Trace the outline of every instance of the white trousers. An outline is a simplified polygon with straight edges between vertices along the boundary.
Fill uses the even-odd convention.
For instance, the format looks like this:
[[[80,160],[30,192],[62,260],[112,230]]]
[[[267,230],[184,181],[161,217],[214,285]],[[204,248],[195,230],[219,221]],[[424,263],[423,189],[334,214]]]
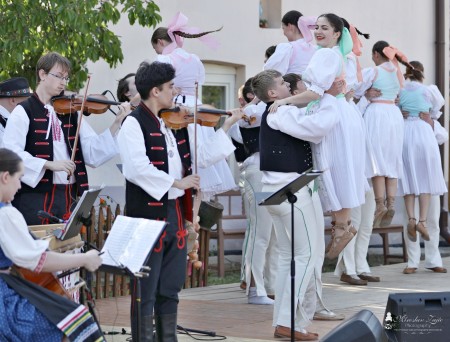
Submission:
[[[442,259],[439,250],[440,230],[439,226],[440,208],[440,198],[437,194],[433,196],[431,196],[427,219],[427,226],[430,238],[430,241],[424,241],[425,259],[425,268],[442,267]],[[402,198],[403,205],[399,206],[403,209],[404,234],[408,257],[408,268],[418,268],[419,266],[421,254],[420,241],[420,234],[418,233],[416,242],[411,242],[407,236],[406,228],[408,221],[408,217],[403,199]],[[418,198],[416,198],[415,207],[416,219],[418,219],[419,209]]]
[[[337,263],[334,274],[339,276],[343,273],[350,275],[355,275],[363,273],[370,273],[370,268],[367,261],[367,254],[373,227],[374,214],[376,205],[373,189],[372,188],[365,193],[365,203],[358,207],[352,209],[351,214],[352,223],[358,232],[356,236],[348,244],[340,254]]]
[[[305,328],[311,323],[304,308],[305,295],[316,265],[317,253],[317,230],[318,225],[316,217],[316,209],[313,202],[308,188],[305,187],[296,193],[297,199],[294,208],[294,248],[295,272],[295,291],[294,295],[295,315],[295,329],[300,330]],[[292,239],[291,212],[291,204],[286,201],[279,205],[269,206],[267,208],[273,220],[279,250],[278,269],[275,293],[275,300],[273,320],[273,326],[281,325],[290,328],[291,316],[291,260],[292,254],[291,243]],[[283,185],[263,185],[263,192],[274,192],[280,189]]]
[[[244,203],[248,221],[247,234],[247,238],[245,242],[245,280],[247,284],[247,294],[250,287],[252,274],[255,284],[257,296],[267,296],[267,294],[275,294],[275,280],[278,254],[277,249],[276,238],[273,228],[272,218],[265,206],[259,206],[255,199],[255,193],[262,191],[262,173],[259,169],[259,165],[249,165],[243,174],[245,179],[244,186]]]

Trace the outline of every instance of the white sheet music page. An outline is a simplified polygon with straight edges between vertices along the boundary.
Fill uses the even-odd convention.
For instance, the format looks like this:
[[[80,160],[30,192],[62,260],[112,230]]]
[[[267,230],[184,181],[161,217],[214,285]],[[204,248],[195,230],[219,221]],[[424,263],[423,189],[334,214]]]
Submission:
[[[156,243],[166,224],[164,221],[159,221],[140,218],[133,218],[120,215],[116,218],[102,250],[102,256],[103,264],[117,267],[124,266],[128,268],[134,273],[139,272],[145,261],[148,255]]]

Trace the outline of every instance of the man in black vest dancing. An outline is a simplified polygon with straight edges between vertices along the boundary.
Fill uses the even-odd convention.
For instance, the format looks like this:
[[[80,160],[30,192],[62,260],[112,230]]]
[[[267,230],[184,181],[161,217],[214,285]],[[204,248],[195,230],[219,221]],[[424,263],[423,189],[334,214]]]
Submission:
[[[138,327],[140,330],[141,341],[153,341],[153,311],[155,315],[156,333],[157,341],[171,342],[176,340],[178,295],[184,283],[186,270],[186,230],[184,224],[184,210],[188,211],[193,208],[183,208],[185,190],[192,188],[199,188],[200,176],[191,174],[191,160],[188,133],[186,127],[173,132],[159,116],[160,111],[173,106],[175,69],[169,64],[157,62],[150,63],[142,62],[135,76],[136,86],[141,98],[141,104],[124,120],[119,137],[119,145],[123,166],[123,172],[126,179],[126,203],[128,216],[167,221],[167,226],[151,255],[147,264],[150,268],[150,277],[142,279],[141,308],[140,328],[137,324],[136,309],[132,303],[131,317],[133,341],[137,341],[136,337]],[[216,131],[207,144],[209,150],[220,150],[223,145],[232,143],[225,133],[233,123],[242,118],[243,112],[239,109],[232,111],[232,116],[226,120],[222,128]],[[133,287],[132,300],[134,304],[136,294]],[[198,159],[202,158],[201,152]]]

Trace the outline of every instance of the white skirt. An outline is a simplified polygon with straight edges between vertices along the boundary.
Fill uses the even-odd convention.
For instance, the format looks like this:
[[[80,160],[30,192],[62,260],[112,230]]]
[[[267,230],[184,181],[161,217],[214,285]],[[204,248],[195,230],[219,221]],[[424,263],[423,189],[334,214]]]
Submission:
[[[422,194],[441,195],[447,191],[443,174],[439,149],[432,127],[427,123],[419,118],[415,117],[409,117],[405,122],[403,152],[403,176],[400,183],[399,192],[402,195],[412,194],[417,195]]]
[[[371,103],[367,108],[364,115],[364,119],[367,130],[367,138],[368,148],[372,154],[371,167],[367,167],[368,173],[367,177],[382,176],[392,178],[401,178],[403,169],[402,160],[402,155],[404,124],[404,119],[398,107],[393,104],[375,103]]]
[[[366,152],[364,123],[359,112],[343,98],[338,100],[338,104],[337,108],[340,112],[340,121],[319,144],[311,144],[312,148],[315,168],[326,171],[318,178],[319,186],[319,194],[324,211],[336,211],[346,208],[352,208],[357,207],[363,204],[365,200],[365,189],[369,188],[365,174],[365,158]]]

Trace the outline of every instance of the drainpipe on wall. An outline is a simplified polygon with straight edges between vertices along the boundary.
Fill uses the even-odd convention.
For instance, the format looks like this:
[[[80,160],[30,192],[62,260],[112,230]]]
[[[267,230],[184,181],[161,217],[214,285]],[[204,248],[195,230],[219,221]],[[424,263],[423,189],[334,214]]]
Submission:
[[[450,33],[445,31],[445,19],[449,12],[449,8],[446,8],[446,0],[435,0],[435,21],[436,25],[435,28],[436,40],[435,57],[436,73],[435,78],[437,86],[442,93],[445,94],[446,88],[446,83],[449,82],[449,76],[445,72],[445,64],[448,58],[449,51],[446,51],[445,44],[446,36]],[[441,211],[439,223],[440,229],[440,235],[450,244],[450,233],[448,229],[448,212],[444,204],[444,196],[441,196]],[[444,146],[440,146],[441,159],[443,170],[444,168],[444,164],[446,160],[444,150]],[[445,115],[442,115],[439,120],[442,126],[445,127]]]

